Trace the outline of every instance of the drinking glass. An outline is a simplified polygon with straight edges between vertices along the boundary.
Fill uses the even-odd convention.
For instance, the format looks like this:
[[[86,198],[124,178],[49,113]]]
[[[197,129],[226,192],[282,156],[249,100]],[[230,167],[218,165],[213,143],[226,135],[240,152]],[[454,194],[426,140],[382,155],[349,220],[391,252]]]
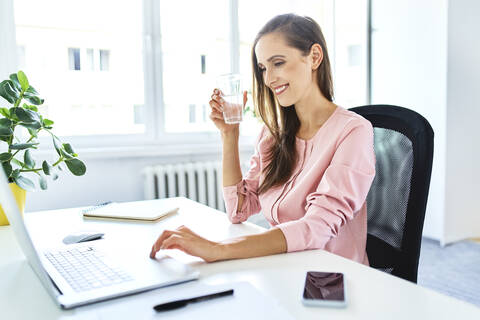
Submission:
[[[225,74],[227,75],[222,75],[217,78],[217,84],[218,88],[221,92],[220,96],[224,99],[223,109],[223,114],[225,123],[230,124],[234,124],[238,123],[242,121],[243,107],[243,97],[242,76],[239,74]]]

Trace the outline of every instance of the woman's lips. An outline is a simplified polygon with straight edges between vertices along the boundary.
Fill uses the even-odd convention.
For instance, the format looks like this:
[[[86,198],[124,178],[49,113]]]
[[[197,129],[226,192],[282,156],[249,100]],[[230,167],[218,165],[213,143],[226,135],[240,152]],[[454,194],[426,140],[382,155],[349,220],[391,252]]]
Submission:
[[[285,85],[277,87],[274,90],[275,94],[278,95],[282,94],[287,89],[289,85],[287,84],[285,84]]]

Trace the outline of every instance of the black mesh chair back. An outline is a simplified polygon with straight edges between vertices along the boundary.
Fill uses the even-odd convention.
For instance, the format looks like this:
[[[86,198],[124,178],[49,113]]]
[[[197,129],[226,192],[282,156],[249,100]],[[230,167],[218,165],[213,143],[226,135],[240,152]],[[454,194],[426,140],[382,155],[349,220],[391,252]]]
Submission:
[[[421,240],[430,181],[433,156],[433,140],[434,134],[432,128],[427,120],[417,112],[401,107],[389,105],[369,105],[349,109],[359,114],[371,122],[374,128],[374,146],[376,158],[376,174],[367,198],[368,231],[367,242],[367,253],[371,266],[391,274],[416,283],[421,244]]]

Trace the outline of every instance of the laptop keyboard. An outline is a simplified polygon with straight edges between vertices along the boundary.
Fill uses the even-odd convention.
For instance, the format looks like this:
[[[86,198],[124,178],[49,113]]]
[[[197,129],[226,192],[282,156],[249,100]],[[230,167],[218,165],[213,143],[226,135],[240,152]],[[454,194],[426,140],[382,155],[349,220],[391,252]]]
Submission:
[[[69,249],[54,251],[49,251],[44,253],[46,257],[66,280],[74,290],[78,292],[101,288],[133,280],[129,274],[117,267],[113,266],[104,259],[104,255],[99,252],[94,248],[89,246],[77,247]]]

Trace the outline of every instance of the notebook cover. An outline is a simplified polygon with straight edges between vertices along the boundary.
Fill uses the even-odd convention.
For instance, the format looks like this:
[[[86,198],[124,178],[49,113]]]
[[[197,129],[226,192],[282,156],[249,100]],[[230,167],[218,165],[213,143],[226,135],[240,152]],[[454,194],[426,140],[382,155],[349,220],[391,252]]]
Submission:
[[[167,206],[160,201],[156,200],[150,201],[141,201],[121,203],[111,203],[107,205],[101,206],[92,210],[85,210],[82,215],[86,218],[93,218],[116,219],[124,220],[147,221],[155,221],[177,212],[179,208],[172,206]]]

